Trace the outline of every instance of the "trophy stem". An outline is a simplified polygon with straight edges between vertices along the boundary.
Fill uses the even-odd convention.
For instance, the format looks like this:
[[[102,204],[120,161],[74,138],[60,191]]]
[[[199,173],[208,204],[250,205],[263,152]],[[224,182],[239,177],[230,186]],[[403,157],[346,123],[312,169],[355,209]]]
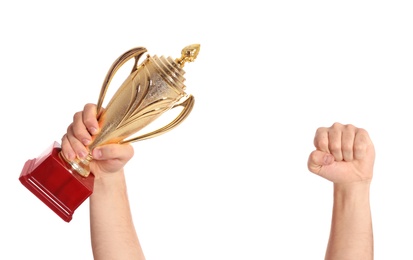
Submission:
[[[62,152],[61,150],[59,153],[59,156],[65,160],[72,168],[74,170],[80,175],[83,177],[88,177],[90,173],[90,169],[89,165],[91,161],[93,158],[90,152],[84,159],[82,159],[76,158],[75,160],[71,161],[66,158]]]

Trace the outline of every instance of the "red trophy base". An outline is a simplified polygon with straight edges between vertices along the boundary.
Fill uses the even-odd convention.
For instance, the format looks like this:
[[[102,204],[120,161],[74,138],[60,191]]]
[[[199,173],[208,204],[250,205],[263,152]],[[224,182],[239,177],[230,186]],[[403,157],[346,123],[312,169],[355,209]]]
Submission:
[[[94,177],[92,173],[88,177],[84,177],[72,171],[70,165],[65,162],[59,155],[61,149],[59,143],[54,142],[54,144],[46,150],[43,154],[36,158],[26,162],[19,178],[20,182],[66,222],[70,222],[74,211],[93,193]]]

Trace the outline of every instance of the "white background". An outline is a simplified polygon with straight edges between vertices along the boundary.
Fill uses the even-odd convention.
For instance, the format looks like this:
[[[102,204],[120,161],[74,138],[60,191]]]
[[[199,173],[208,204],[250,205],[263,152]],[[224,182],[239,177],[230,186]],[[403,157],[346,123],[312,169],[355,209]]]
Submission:
[[[413,259],[411,247],[413,230],[411,149],[413,145],[412,130],[413,8],[409,1],[202,1],[43,1],[2,1],[0,5],[0,40],[1,172],[0,259],[92,259],[90,244],[88,200],[78,208],[69,224],[64,222],[23,186],[18,179],[25,162],[38,156],[55,141],[59,142],[74,114],[88,102],[96,103],[103,79],[112,62],[122,53],[136,46],[146,47],[151,55],[179,57],[182,47],[199,42],[202,48],[196,61],[185,66],[187,91],[196,97],[195,108],[184,123],[167,134],[135,144],[135,156],[127,166],[127,180],[133,216],[147,260],[177,259],[182,260],[323,259],[330,226],[332,199],[332,184],[308,172],[306,164],[316,129],[337,122],[354,124],[369,131],[377,152],[371,195],[376,259]]]

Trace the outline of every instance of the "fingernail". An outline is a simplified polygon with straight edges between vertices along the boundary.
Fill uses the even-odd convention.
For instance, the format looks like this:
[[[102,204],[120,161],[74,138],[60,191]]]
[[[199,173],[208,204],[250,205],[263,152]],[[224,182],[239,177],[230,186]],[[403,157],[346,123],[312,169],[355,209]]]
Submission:
[[[78,154],[80,159],[84,159],[86,157],[87,153],[83,151]]]
[[[68,159],[66,160],[73,161],[75,159],[75,155],[73,153],[69,152],[65,157]]]
[[[93,127],[92,126],[89,130],[89,132],[93,135],[97,133],[97,128]]]
[[[324,157],[324,164],[327,165],[331,164],[332,163],[334,159],[332,155],[330,154],[326,154]]]
[[[102,151],[99,149],[97,148],[93,150],[93,157],[97,159],[101,158],[102,156]]]
[[[82,142],[85,146],[90,145],[88,144],[92,141],[90,139],[86,139],[86,138],[82,140]]]

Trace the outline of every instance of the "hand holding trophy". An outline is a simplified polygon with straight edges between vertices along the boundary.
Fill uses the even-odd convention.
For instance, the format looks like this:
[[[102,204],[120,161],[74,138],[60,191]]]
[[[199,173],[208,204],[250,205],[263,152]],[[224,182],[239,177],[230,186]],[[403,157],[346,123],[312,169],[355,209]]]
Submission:
[[[194,104],[194,97],[185,92],[184,77],[185,72],[183,68],[186,62],[193,62],[199,53],[200,45],[194,44],[186,47],[182,50],[180,58],[149,56],[140,64],[138,64],[139,59],[147,50],[142,47],[134,48],[124,53],[113,63],[104,80],[97,104],[97,116],[101,131],[93,138],[92,143],[88,146],[89,152],[99,146],[112,143],[119,143],[134,142],[154,137],[164,133],[176,127],[190,114]],[[70,222],[74,212],[93,192],[94,177],[89,168],[89,163],[93,159],[90,153],[84,160],[77,159],[73,161],[67,160],[61,152],[60,143],[54,142],[52,146],[37,158],[29,160],[25,163],[19,178],[20,182],[66,222]],[[109,85],[118,69],[133,57],[135,62],[130,74],[116,92],[103,110],[102,105]],[[147,133],[136,136],[134,135],[158,118],[164,113],[178,107],[182,107],[181,111],[171,122],[160,128]]]

